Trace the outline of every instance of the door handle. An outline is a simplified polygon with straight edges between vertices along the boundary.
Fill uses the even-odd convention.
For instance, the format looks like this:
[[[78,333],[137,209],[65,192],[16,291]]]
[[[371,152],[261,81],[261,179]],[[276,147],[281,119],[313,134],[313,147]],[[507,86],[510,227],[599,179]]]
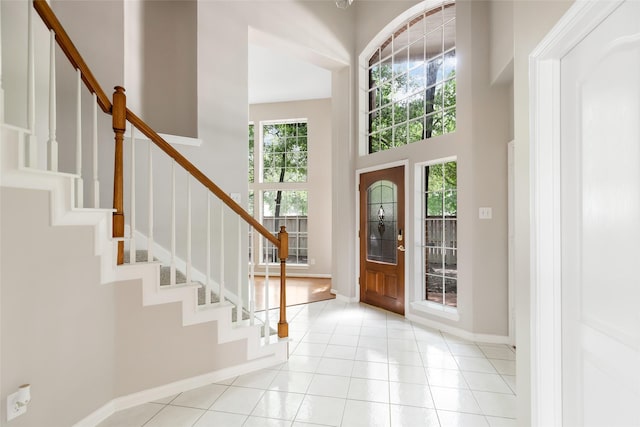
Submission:
[[[404,246],[403,245],[399,245],[397,249],[402,252],[405,252],[406,250]]]

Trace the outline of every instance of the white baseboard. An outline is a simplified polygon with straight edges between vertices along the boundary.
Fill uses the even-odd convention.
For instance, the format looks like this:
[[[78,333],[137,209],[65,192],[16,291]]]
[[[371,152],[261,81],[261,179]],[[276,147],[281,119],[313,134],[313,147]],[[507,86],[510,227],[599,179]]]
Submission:
[[[411,321],[452,335],[469,341],[476,342],[496,344],[509,344],[509,337],[505,336],[486,334],[477,334],[449,325],[433,320],[410,314],[405,317]]]
[[[286,276],[294,278],[315,278],[330,279],[333,277],[329,274],[313,274],[300,272],[300,273],[290,271],[293,269],[288,266]],[[256,272],[253,274],[257,277],[264,277],[266,273],[262,272]],[[268,277],[280,277],[279,271],[278,274],[274,274],[270,273]]]
[[[337,300],[340,301],[344,302],[351,303],[359,302],[359,299],[356,297],[347,297],[338,293],[338,291],[334,289],[331,289],[330,293],[334,294],[335,295]]]
[[[273,366],[285,362],[274,357],[266,357],[260,359],[249,361],[240,365],[225,368],[205,374],[182,380],[123,396],[114,399],[108,402],[100,408],[74,425],[74,427],[92,427],[97,425],[112,415],[116,412],[130,408],[149,402],[180,393],[210,384]]]

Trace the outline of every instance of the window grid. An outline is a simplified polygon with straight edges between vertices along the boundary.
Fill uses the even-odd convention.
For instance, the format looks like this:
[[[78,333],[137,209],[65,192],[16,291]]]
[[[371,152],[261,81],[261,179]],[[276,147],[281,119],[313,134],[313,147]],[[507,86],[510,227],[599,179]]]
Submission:
[[[374,52],[369,61],[368,124],[369,152],[373,153],[455,131],[456,118],[455,71],[455,3],[449,3],[416,16],[398,29]]]
[[[307,264],[308,258],[308,240],[307,191],[284,191],[270,190],[262,192],[263,205],[262,210],[263,216],[262,221],[264,226],[269,230],[273,230],[275,236],[282,225],[286,226],[289,237],[288,241],[289,245],[289,255],[286,261],[291,264]],[[263,248],[263,254],[265,262],[274,263],[278,263],[277,253],[271,249]]]
[[[430,165],[424,168],[423,211],[423,223],[424,229],[422,247],[425,271],[424,278],[424,298],[429,301],[451,307],[457,307],[457,163],[454,161]]]
[[[288,234],[289,254],[288,253],[287,263],[292,264],[308,264],[308,239],[307,226],[308,216],[297,215],[295,216],[263,217],[263,222],[266,228],[275,230],[276,224],[286,225]],[[278,253],[271,244],[269,248],[263,247],[263,261],[270,263],[279,263]]]
[[[263,124],[262,129],[263,140],[262,145],[263,183],[285,182],[307,182],[307,124],[305,120],[296,122],[286,122]]]

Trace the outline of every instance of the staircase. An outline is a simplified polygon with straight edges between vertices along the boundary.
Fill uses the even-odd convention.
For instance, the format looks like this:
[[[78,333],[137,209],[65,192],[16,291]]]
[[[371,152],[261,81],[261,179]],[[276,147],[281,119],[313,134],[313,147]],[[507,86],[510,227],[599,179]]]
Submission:
[[[32,382],[35,394],[29,411],[12,425],[95,425],[117,411],[182,391],[287,361],[288,349],[284,287],[287,235],[284,229],[275,237],[138,117],[127,109],[122,89],[117,89],[111,104],[45,1],[24,2],[28,10],[28,70],[34,71],[33,45],[36,9],[51,33],[51,71],[55,73],[56,42],[77,72],[78,102],[78,128],[82,118],[81,93],[83,84],[93,94],[93,129],[98,129],[97,108],[114,117],[115,147],[114,208],[99,208],[100,193],[103,189],[94,166],[92,183],[83,172],[82,150],[93,150],[93,165],[97,165],[97,137],[89,144],[82,143],[82,129],[77,130],[77,173],[58,172],[55,89],[49,91],[50,121],[47,141],[47,169],[39,168],[35,130],[35,101],[32,74],[29,78],[28,129],[4,123],[4,113],[14,106],[4,104],[2,86],[8,82],[0,80],[0,184],[3,203],[2,282],[2,397],[24,382]],[[277,336],[273,334],[267,309],[260,318],[253,310],[252,281],[247,278],[247,258],[238,242],[230,252],[225,245],[225,233],[240,237],[247,231],[244,221],[264,238],[264,246],[272,244],[279,250],[282,291]],[[161,174],[173,176],[171,231],[154,227],[153,198],[145,209],[147,230],[136,229],[136,192],[141,180],[136,183],[136,131],[144,134],[156,145],[148,144],[148,185],[144,198],[154,194],[151,160],[160,152],[171,156],[171,169]],[[182,272],[176,247],[176,167],[182,166],[188,185],[186,231],[187,241]],[[41,272],[39,266],[52,264],[33,258],[32,280],[20,280],[20,256],[29,257],[28,247],[51,245],[62,252],[40,255],[61,260]],[[192,206],[206,207],[207,253],[192,255]],[[131,145],[130,174],[123,173],[125,129],[132,129],[128,140]],[[45,225],[41,240],[29,232],[31,217]],[[55,304],[37,299],[39,286],[53,293]],[[207,196],[199,205],[192,200],[192,189],[196,184]],[[159,230],[170,236],[168,249],[160,239],[153,241]],[[159,246],[170,256],[163,266],[156,256]],[[219,211],[218,224],[212,228],[212,202]],[[128,214],[124,210],[125,185],[130,199]],[[68,274],[75,265],[87,275]],[[55,237],[66,230],[77,239]],[[219,247],[219,259],[212,263],[214,247]],[[39,318],[35,325],[20,312]],[[47,282],[58,283],[56,291],[46,287]],[[93,207],[87,209],[85,201],[94,198]],[[97,326],[80,325],[91,320]],[[73,407],[61,412],[56,407]],[[35,283],[33,295],[27,289]],[[74,260],[84,259],[82,267]],[[5,232],[15,226],[16,233]],[[3,219],[12,217],[13,225]]]

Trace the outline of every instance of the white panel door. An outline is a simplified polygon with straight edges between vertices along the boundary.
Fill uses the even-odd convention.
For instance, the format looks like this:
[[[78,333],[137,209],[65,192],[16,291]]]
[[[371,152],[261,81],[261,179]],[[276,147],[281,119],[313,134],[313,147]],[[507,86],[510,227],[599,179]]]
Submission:
[[[607,427],[640,426],[640,1],[625,1],[561,60],[561,79],[562,261],[562,355],[563,425],[568,426],[594,426]]]

